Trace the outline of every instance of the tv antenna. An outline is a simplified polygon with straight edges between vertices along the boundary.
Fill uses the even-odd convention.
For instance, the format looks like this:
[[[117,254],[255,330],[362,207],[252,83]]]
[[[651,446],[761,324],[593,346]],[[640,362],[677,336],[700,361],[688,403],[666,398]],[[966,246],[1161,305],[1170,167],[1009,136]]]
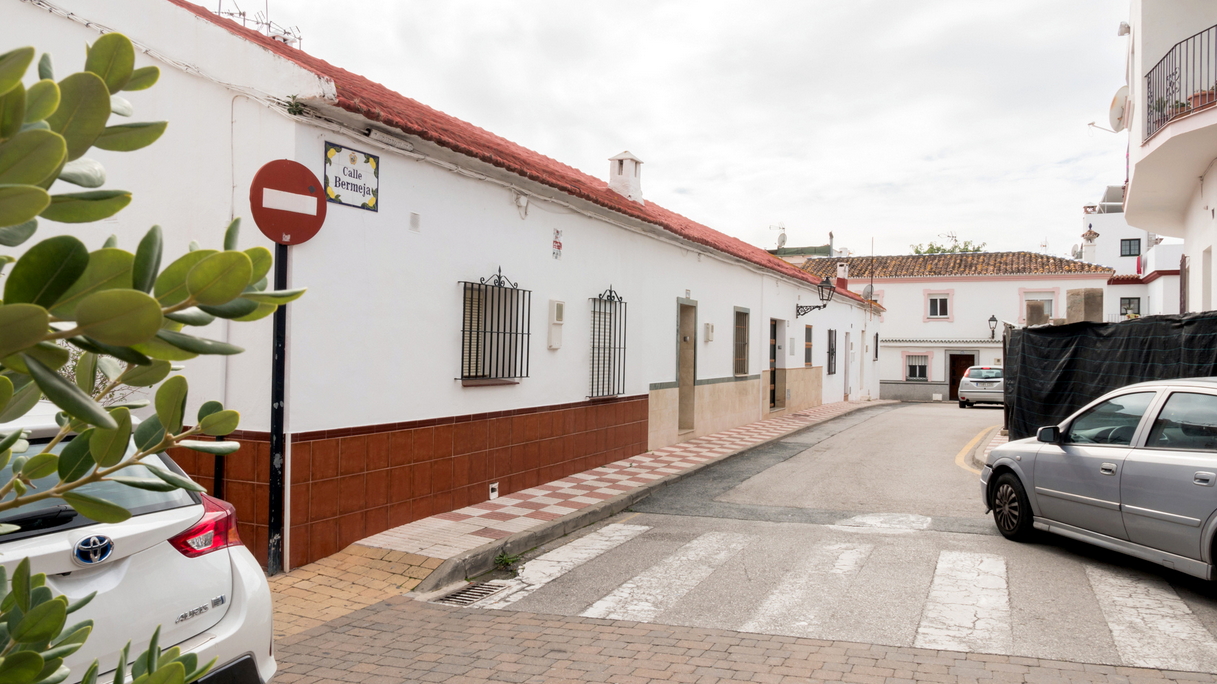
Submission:
[[[264,0],[264,11],[254,14],[251,18],[247,12],[241,9],[235,0],[227,0],[236,9],[225,10],[225,0],[218,0],[216,14],[223,17],[239,22],[244,28],[252,28],[273,39],[301,50],[302,42],[302,33],[298,27],[285,27],[272,21],[269,16],[269,0]]]
[[[787,242],[787,236],[785,230],[784,222],[780,222],[776,226],[772,225],[768,228],[771,230],[778,230],[782,232],[778,235],[777,248],[780,249],[784,247]]]

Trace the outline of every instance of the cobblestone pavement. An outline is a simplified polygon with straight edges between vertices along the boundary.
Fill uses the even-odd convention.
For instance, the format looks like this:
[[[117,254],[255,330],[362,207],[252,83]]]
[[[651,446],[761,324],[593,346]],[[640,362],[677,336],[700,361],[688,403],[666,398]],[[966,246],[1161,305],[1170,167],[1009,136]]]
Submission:
[[[567,516],[577,516],[609,498],[653,487],[665,479],[695,470],[761,444],[859,409],[896,402],[873,401],[831,403],[682,442],[463,509],[426,518],[359,541],[334,555],[269,579],[275,599],[275,628],[277,637],[292,635],[387,598],[411,591],[447,560],[519,533],[536,530]]]
[[[1213,675],[1064,662],[929,649],[891,647],[623,621],[447,607],[398,596],[279,641],[276,648],[280,669],[274,680],[277,684],[440,682],[463,684],[478,682],[611,682],[615,684],[640,684],[648,682],[692,682],[700,684],[727,682],[799,683],[813,681],[867,684],[912,684],[916,682],[967,684],[1022,682],[1037,684],[1164,684],[1169,681],[1213,682]]]

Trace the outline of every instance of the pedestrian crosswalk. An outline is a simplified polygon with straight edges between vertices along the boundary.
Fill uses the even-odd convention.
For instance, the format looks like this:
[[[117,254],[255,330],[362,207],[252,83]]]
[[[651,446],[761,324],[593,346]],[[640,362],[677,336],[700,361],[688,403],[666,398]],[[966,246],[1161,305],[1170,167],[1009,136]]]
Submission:
[[[834,527],[817,535],[748,533],[747,529],[660,531],[644,524],[609,524],[527,562],[515,578],[494,581],[497,590],[475,607],[553,612],[587,617],[722,628],[758,633],[1179,670],[1217,672],[1217,642],[1209,628],[1217,622],[1217,603],[1190,593],[1186,602],[1162,576],[1046,547],[1019,545],[981,535],[871,534]]]

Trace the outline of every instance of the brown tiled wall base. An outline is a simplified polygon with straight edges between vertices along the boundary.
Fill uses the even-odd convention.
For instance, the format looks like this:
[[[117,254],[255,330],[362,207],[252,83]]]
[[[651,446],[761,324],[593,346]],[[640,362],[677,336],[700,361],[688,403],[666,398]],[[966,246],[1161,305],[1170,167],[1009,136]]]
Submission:
[[[269,579],[274,601],[274,624],[276,639],[290,636],[410,590],[443,562],[439,559],[401,552],[353,545],[334,555]]]
[[[442,419],[293,435],[291,460],[290,567],[297,567],[333,555],[358,540],[410,522],[488,500],[490,483],[499,482],[501,494],[509,494],[647,451],[648,398],[644,396]],[[269,468],[269,444],[261,434],[240,433],[242,449],[226,457],[224,498],[236,506],[242,538],[264,565],[266,551]],[[213,456],[173,449],[172,456],[192,476],[211,491]]]

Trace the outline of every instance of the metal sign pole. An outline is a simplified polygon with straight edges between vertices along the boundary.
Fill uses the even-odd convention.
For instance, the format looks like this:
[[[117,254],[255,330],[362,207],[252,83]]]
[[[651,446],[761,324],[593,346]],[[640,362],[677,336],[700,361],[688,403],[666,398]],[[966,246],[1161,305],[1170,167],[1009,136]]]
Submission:
[[[286,305],[280,305],[273,315],[273,356],[271,385],[270,458],[267,567],[268,574],[275,575],[284,570],[283,554],[285,481],[285,428],[284,424],[285,408],[286,344]],[[287,289],[289,247],[284,244],[276,244],[274,264],[274,289],[279,290]]]

